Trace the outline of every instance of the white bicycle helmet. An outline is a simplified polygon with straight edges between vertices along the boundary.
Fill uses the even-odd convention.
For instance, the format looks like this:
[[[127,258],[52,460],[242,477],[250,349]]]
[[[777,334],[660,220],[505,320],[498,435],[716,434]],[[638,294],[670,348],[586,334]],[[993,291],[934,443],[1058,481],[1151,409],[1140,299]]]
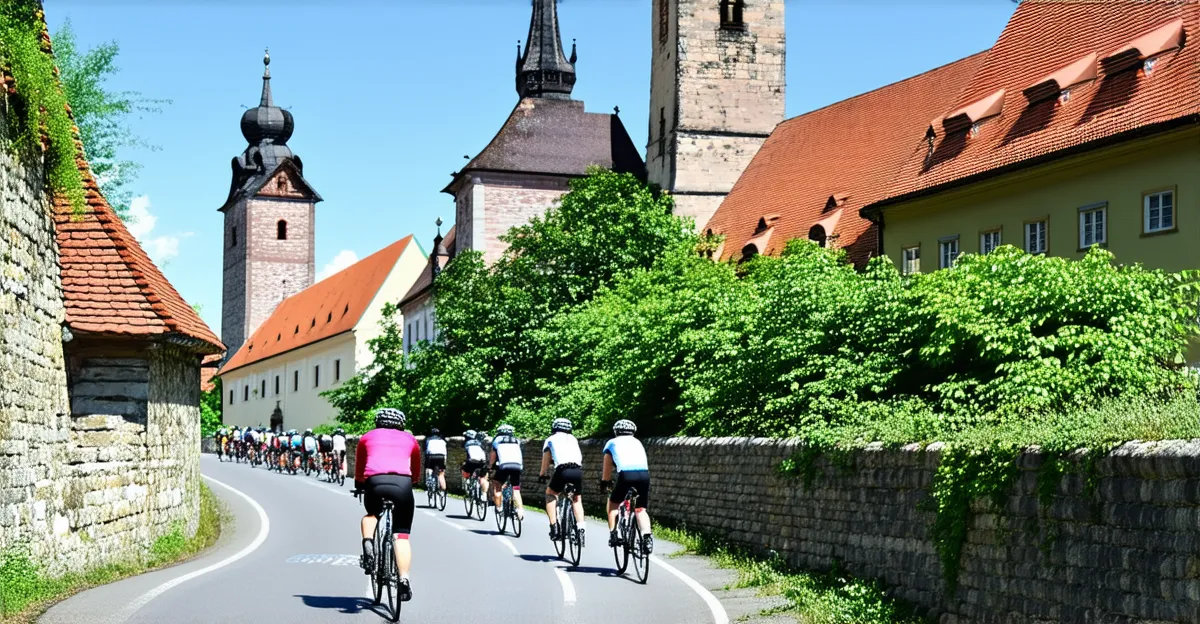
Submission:
[[[573,429],[571,421],[566,418],[557,418],[552,422],[551,429],[552,433],[564,432],[565,433],[571,433]]]
[[[623,419],[616,422],[613,427],[613,433],[618,436],[627,435],[632,435],[636,433],[637,429],[636,425],[631,420]]]
[[[406,421],[406,416],[402,411],[392,408],[382,408],[376,411],[375,418],[375,426],[378,428],[403,429]]]
[[[497,429],[497,435],[506,435],[510,436],[515,433],[515,429],[513,426],[506,424],[501,424]]]

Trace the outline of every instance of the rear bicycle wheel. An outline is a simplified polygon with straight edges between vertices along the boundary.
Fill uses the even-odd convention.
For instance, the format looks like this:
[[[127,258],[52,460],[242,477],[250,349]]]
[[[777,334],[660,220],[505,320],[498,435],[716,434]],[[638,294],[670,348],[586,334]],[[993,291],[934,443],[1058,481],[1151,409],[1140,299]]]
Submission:
[[[649,554],[645,553],[643,546],[644,546],[645,535],[635,517],[633,520],[633,529],[630,533],[633,538],[631,545],[627,547],[631,553],[633,561],[635,573],[639,582],[645,584],[648,578],[650,563]]]
[[[446,506],[448,497],[447,492],[439,487],[437,495],[437,507],[439,511],[444,511]]]
[[[579,566],[581,559],[583,545],[580,538],[581,538],[574,514],[573,510],[567,514],[567,520],[569,528],[567,532],[567,546],[569,554],[569,562],[575,567]]]
[[[613,547],[614,556],[618,574],[624,574],[628,566],[630,553],[628,549],[627,521],[622,510],[622,515],[618,517],[618,521],[616,526],[617,534],[621,539],[621,543]]]
[[[466,515],[468,519],[473,517],[475,496],[473,490],[467,486],[464,498],[463,499]]]
[[[487,514],[487,508],[489,505],[483,495],[482,491],[477,491],[475,503],[475,516],[478,521],[485,521]]]
[[[511,516],[511,520],[514,537],[520,538],[522,534],[522,520],[515,508],[515,504],[510,502],[509,507],[509,515]]]
[[[510,504],[506,502],[502,503],[500,512],[495,514],[495,523],[500,534],[504,534],[507,524],[509,514]]]
[[[391,622],[398,622],[400,617],[403,603],[400,596],[399,583],[400,576],[397,562],[394,556],[390,558],[390,570],[389,574],[391,579],[389,586],[389,601],[390,611],[388,619]],[[394,591],[394,597],[391,596]]]
[[[552,540],[555,548],[556,554],[560,559],[566,554],[569,530],[565,517],[562,511],[562,501],[560,497],[558,510],[556,512],[557,526],[559,530],[559,538]]]

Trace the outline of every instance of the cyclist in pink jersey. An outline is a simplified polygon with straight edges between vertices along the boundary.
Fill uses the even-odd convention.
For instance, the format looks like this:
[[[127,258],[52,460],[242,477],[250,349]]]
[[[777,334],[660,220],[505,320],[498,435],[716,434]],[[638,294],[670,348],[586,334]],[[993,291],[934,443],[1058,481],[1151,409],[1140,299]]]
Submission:
[[[373,568],[373,537],[385,498],[393,503],[392,521],[396,564],[400,575],[398,593],[401,601],[411,600],[411,585],[408,577],[411,564],[411,549],[409,539],[415,507],[412,485],[412,476],[419,473],[421,461],[419,444],[411,433],[404,430],[405,416],[400,410],[384,408],[377,411],[375,421],[376,428],[362,436],[358,442],[356,456],[355,485],[364,493],[364,505],[367,513],[361,523],[363,542],[363,566],[368,575]]]

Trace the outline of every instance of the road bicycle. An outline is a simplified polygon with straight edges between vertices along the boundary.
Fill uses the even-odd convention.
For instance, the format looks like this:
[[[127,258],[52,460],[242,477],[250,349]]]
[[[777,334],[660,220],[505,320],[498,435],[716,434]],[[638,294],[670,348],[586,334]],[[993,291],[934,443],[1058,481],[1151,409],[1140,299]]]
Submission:
[[[436,508],[440,511],[444,511],[447,500],[447,492],[441,487],[439,478],[444,472],[444,468],[438,467],[427,475],[426,480],[427,504],[429,508]]]
[[[553,540],[557,556],[577,567],[580,563],[582,550],[584,543],[584,535],[577,523],[573,506],[574,497],[576,492],[574,483],[567,483],[557,498],[556,523],[558,530],[557,537]]]
[[[325,475],[328,482],[337,484],[340,486],[344,484],[345,477],[341,470],[341,465],[332,452],[321,453],[322,465],[322,471]]]
[[[229,457],[228,446],[228,440],[222,439],[217,442],[217,453],[219,462],[224,462],[233,458]]]
[[[247,453],[247,460],[251,467],[257,467],[259,462],[257,449],[254,444],[247,444],[248,448]]]
[[[476,519],[480,521],[484,521],[486,517],[488,504],[484,499],[484,493],[479,483],[479,478],[483,469],[479,469],[472,473],[468,478],[464,480],[463,489],[465,495],[463,499],[467,517],[470,518],[473,514]]]
[[[392,532],[393,503],[386,499],[382,501],[382,510],[377,520],[373,544],[373,569],[367,570],[371,580],[373,605],[380,605],[386,593],[389,613],[386,617],[387,621],[395,622],[399,620],[402,604],[399,594],[399,571],[395,560],[394,539]],[[362,498],[364,491],[356,489],[351,493],[357,498]],[[361,566],[366,569],[365,562]]]
[[[509,523],[511,522],[514,536],[518,538],[522,535],[522,522],[517,512],[513,498],[513,489],[509,479],[506,478],[502,487],[502,504],[500,509],[495,515],[495,520],[497,528],[500,534],[504,534]]]
[[[650,558],[646,550],[646,536],[636,518],[635,504],[637,499],[637,489],[631,487],[627,493],[625,498],[618,506],[619,515],[616,524],[616,530],[620,543],[612,548],[617,568],[618,574],[625,574],[631,558],[633,560],[635,573],[639,582],[645,584],[648,578]]]

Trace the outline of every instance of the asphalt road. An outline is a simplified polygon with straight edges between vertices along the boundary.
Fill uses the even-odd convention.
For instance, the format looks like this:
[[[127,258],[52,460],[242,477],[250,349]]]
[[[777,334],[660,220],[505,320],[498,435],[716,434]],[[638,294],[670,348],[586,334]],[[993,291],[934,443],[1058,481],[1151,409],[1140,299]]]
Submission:
[[[215,622],[327,622],[378,621],[380,615],[370,606],[368,579],[357,565],[361,539],[357,531],[362,509],[350,494],[351,482],[342,488],[307,477],[279,475],[243,464],[221,463],[207,455],[202,458],[202,472],[214,492],[228,503],[236,521],[212,550],[194,561],[84,592],[51,608],[39,621],[44,624],[129,624]],[[413,531],[413,601],[404,604],[401,621],[456,624],[471,621],[505,624],[512,623],[615,624],[728,623],[728,618],[718,601],[673,560],[664,560],[656,553],[647,586],[615,574],[605,526],[589,521],[588,542],[578,569],[556,559],[545,515],[528,511],[522,538],[497,537],[491,513],[484,522],[464,518],[461,500],[450,498],[445,512],[424,509],[424,493],[419,491]],[[662,555],[676,547],[658,539],[655,551]],[[529,497],[537,504],[543,499],[537,481]]]

